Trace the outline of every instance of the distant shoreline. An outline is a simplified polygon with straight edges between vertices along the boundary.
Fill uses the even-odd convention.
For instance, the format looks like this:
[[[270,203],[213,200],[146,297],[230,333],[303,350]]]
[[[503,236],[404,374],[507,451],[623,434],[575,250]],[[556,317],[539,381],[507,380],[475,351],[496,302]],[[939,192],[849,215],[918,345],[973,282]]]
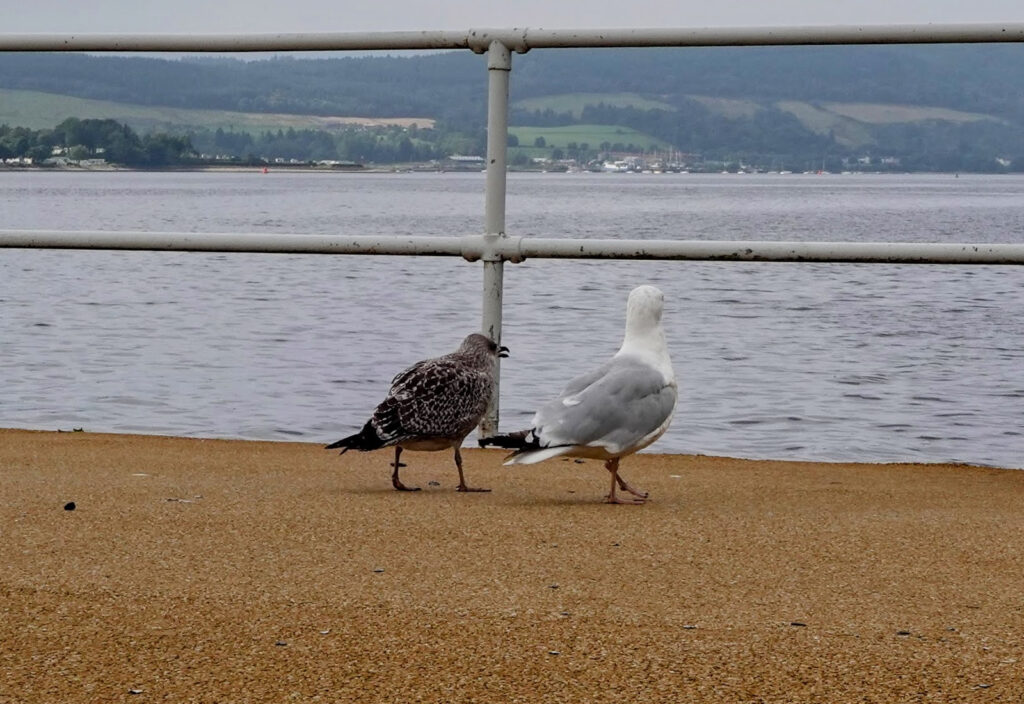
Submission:
[[[38,166],[0,164],[0,173],[14,172],[89,173],[248,173],[279,173],[370,174],[393,173],[484,173],[483,169],[464,169],[434,168],[424,165],[381,165],[349,167],[280,164],[256,165],[218,165],[151,167],[141,168],[110,164],[99,166]],[[753,175],[772,176],[878,176],[923,175],[945,175],[957,178],[962,174],[968,176],[1022,176],[1024,172],[926,171],[868,171],[812,172],[745,171],[735,172],[706,171],[687,171],[683,172],[643,172],[643,175],[707,176],[712,175],[745,176]],[[596,175],[625,176],[642,175],[638,172],[616,173],[581,170],[563,171],[539,168],[516,168],[508,168],[508,173],[534,173],[569,174],[592,173]]]

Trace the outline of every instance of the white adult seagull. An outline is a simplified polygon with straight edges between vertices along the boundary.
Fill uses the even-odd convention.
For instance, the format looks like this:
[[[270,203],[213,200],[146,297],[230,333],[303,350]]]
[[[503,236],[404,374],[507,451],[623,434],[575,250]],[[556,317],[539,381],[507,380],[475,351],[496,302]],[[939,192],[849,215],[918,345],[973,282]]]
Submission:
[[[611,477],[611,487],[605,502],[619,504],[642,504],[649,495],[632,487],[618,473],[620,460],[648,446],[658,439],[669,427],[677,401],[678,391],[661,321],[665,295],[655,286],[644,285],[633,289],[628,298],[624,340],[618,352],[601,366],[572,380],[558,397],[542,406],[533,417],[531,428],[513,433],[480,440],[480,444],[515,449],[504,464],[531,464],[559,456],[568,456],[604,460]],[[635,498],[624,498],[616,495],[617,486]]]

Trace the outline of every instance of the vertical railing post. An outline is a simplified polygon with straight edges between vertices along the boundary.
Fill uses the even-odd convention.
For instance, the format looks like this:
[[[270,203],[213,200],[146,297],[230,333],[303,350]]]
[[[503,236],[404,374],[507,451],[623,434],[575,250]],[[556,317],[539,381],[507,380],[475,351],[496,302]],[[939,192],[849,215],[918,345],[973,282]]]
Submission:
[[[509,77],[511,69],[511,54],[509,48],[496,39],[488,46],[488,78],[487,163],[485,194],[485,239],[492,241],[505,237],[506,178]],[[501,255],[485,254],[483,262],[482,332],[500,345],[502,328],[503,262]],[[494,435],[498,430],[499,410],[500,365],[490,405],[479,429],[482,437]]]

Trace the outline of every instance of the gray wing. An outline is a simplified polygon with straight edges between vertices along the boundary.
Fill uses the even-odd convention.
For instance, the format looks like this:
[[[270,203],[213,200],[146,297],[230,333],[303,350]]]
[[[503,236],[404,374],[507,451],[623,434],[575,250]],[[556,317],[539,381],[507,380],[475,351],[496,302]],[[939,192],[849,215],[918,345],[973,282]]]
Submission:
[[[671,417],[678,396],[674,385],[666,383],[661,373],[640,361],[626,357],[616,357],[598,368],[571,381],[559,397],[543,406],[535,415],[534,426],[542,446],[569,445],[601,445],[614,452],[631,448],[660,427]]]
[[[478,423],[486,409],[493,391],[493,379],[486,372],[449,357],[442,357],[421,362],[397,375],[387,397],[375,410],[371,420],[381,437],[392,443],[419,438],[464,438]]]

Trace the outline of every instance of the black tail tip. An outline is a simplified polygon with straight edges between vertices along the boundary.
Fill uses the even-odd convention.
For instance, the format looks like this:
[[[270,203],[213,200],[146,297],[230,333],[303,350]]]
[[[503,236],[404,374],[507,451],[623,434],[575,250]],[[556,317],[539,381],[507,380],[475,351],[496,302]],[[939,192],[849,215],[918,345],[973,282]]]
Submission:
[[[378,449],[386,445],[377,434],[371,423],[369,421],[359,433],[345,437],[335,442],[325,446],[325,449],[330,449],[343,448],[342,454],[349,449],[353,450],[368,451]]]
[[[508,449],[522,449],[526,443],[525,436],[528,431],[519,431],[519,432],[502,435],[497,435],[485,438],[478,439],[478,443],[481,448],[490,446]]]
[[[324,447],[328,450],[335,449],[341,447],[342,449],[339,455],[344,455],[349,449],[353,449],[351,445],[347,444],[346,440],[341,440]]]

